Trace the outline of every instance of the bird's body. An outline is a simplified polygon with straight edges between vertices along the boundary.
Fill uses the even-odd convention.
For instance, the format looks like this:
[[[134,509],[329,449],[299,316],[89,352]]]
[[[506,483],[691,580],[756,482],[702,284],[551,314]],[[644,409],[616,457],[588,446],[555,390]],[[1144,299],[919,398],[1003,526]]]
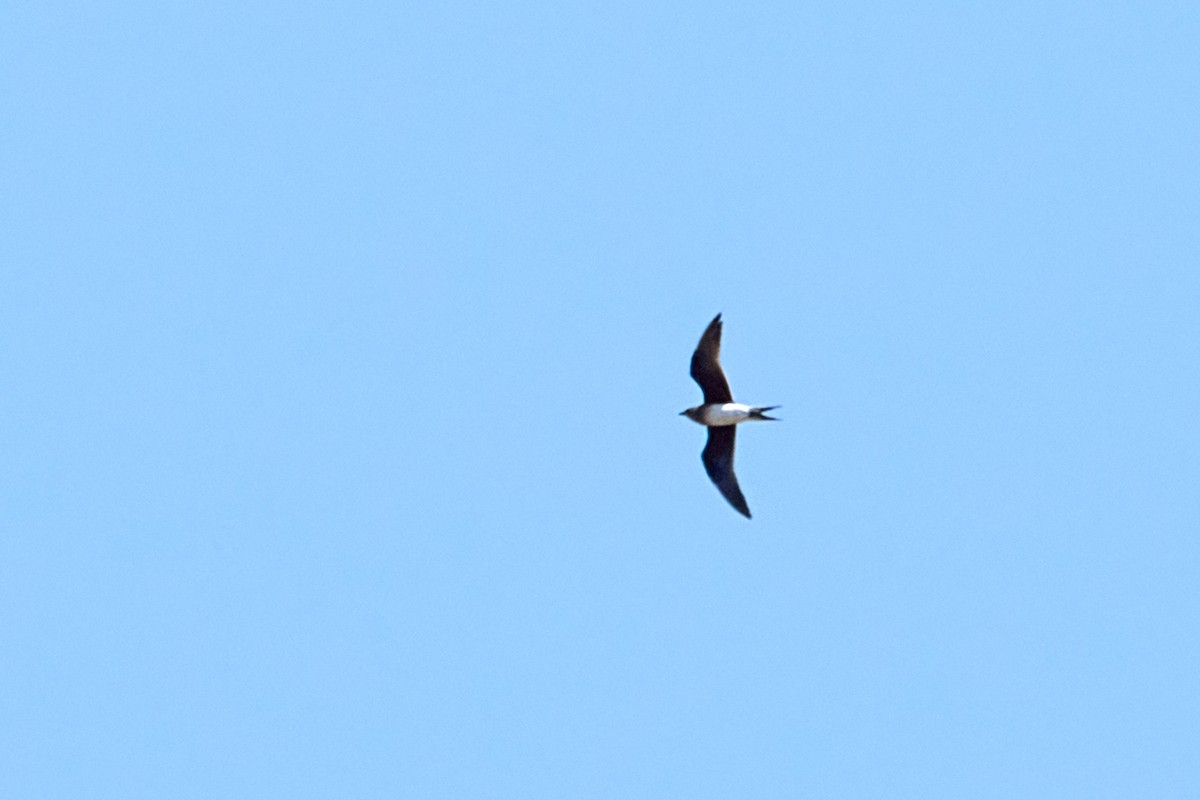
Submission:
[[[686,414],[689,418],[704,426],[713,427],[735,425],[751,419],[762,419],[761,412],[775,407],[754,407],[738,403],[715,403],[699,406],[688,411],[696,411],[696,415]]]
[[[718,313],[705,331],[692,357],[690,373],[703,390],[704,403],[680,413],[708,429],[708,442],[702,453],[702,458],[707,474],[730,504],[740,513],[750,519],[751,514],[738,484],[733,465],[736,425],[749,420],[775,421],[764,413],[779,406],[759,407],[733,402],[732,394],[719,361],[720,340],[722,327],[721,317]]]

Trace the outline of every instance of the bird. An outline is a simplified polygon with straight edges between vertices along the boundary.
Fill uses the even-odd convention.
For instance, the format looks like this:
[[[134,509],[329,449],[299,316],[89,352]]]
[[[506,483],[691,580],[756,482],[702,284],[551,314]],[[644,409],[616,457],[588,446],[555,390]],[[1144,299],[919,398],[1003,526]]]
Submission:
[[[697,423],[706,426],[708,433],[707,443],[702,452],[702,461],[708,476],[732,507],[747,518],[751,519],[751,513],[737,480],[733,465],[736,425],[746,421],[779,421],[775,418],[764,414],[782,406],[757,407],[734,402],[728,382],[720,363],[719,356],[722,327],[722,316],[719,312],[705,330],[692,356],[689,374],[699,385],[703,393],[703,403],[679,413]]]

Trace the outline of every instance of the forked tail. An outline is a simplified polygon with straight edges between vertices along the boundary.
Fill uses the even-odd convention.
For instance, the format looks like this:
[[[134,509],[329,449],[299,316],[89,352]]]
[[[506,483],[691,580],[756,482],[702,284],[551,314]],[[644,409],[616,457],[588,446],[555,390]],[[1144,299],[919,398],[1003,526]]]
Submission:
[[[755,407],[751,408],[749,419],[754,420],[779,421],[779,419],[765,414],[762,412],[770,411],[778,408],[782,406],[772,406],[768,407]]]

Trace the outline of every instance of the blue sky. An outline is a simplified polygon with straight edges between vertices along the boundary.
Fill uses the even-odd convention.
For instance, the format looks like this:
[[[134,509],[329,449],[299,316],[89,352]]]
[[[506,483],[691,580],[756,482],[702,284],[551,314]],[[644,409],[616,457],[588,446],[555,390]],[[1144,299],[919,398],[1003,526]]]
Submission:
[[[45,798],[1184,798],[1199,792],[1200,372],[1200,159],[1200,13],[1194,3],[66,3],[16,3],[0,33],[2,207],[0,545],[0,795]],[[755,520],[739,518],[705,478],[699,459],[704,433],[677,413],[699,400],[686,363],[705,324],[725,313],[724,361],[739,400],[779,405],[785,421],[741,430],[737,466]]]

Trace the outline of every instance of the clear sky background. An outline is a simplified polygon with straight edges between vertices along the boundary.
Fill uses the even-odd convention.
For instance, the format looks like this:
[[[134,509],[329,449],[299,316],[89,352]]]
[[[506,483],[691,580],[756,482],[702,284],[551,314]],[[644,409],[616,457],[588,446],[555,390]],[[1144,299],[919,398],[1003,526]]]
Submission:
[[[0,615],[0,796],[11,798],[1196,798],[1200,792],[1200,7],[1193,2],[660,3],[640,2],[9,3],[0,35],[3,117],[0,127]],[[783,422],[741,428],[737,468],[755,520],[738,517],[707,480],[699,459],[705,433],[677,413],[700,399],[687,362],[705,324],[725,313],[724,362],[739,400],[780,405]]]

